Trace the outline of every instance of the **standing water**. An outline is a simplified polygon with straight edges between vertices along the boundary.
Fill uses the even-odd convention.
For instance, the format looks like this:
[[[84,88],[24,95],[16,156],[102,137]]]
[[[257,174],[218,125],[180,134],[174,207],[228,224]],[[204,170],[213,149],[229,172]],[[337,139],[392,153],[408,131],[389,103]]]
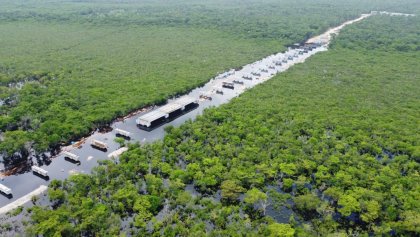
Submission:
[[[53,179],[64,180],[72,174],[88,174],[97,165],[97,161],[109,159],[122,153],[126,149],[120,149],[120,145],[114,141],[117,134],[118,129],[130,132],[130,142],[148,143],[161,139],[165,136],[164,128],[168,126],[179,126],[189,119],[193,119],[203,113],[204,109],[226,103],[246,90],[270,79],[275,75],[284,71],[295,64],[304,62],[309,57],[319,52],[326,51],[333,34],[338,34],[340,29],[347,25],[364,19],[376,13],[365,14],[354,20],[348,21],[337,27],[329,30],[323,34],[308,40],[307,44],[294,49],[289,48],[286,52],[274,54],[256,62],[246,65],[239,70],[231,70],[215,77],[202,87],[194,89],[187,95],[198,100],[198,106],[182,114],[149,131],[139,129],[136,123],[137,118],[150,112],[150,108],[144,109],[138,114],[128,116],[123,119],[112,124],[112,131],[103,133],[97,132],[77,143],[63,148],[63,152],[52,158],[49,164],[40,167],[49,173],[47,177],[30,172],[30,167],[19,174],[1,177],[0,184],[12,189],[12,195],[0,195],[0,215],[8,211],[30,199],[30,195],[38,194],[37,190],[45,190],[45,186]],[[105,150],[96,149],[89,144],[94,140],[104,143],[109,147]],[[66,151],[76,155],[78,161],[71,160],[63,156]],[[173,98],[167,102],[173,102]]]

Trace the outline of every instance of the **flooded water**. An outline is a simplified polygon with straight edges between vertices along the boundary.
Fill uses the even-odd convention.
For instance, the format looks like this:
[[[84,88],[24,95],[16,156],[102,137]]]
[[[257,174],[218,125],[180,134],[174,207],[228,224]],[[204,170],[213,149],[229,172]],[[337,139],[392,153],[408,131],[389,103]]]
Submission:
[[[248,65],[244,66],[241,70],[237,71],[232,70],[219,75],[210,81],[205,85],[190,92],[188,95],[199,100],[198,106],[190,111],[150,131],[146,131],[138,128],[136,122],[136,118],[150,111],[143,112],[136,115],[114,123],[111,126],[114,130],[104,133],[96,132],[86,139],[78,148],[73,146],[64,147],[63,149],[79,156],[80,158],[80,163],[71,162],[61,154],[53,158],[49,164],[40,167],[48,171],[49,179],[34,175],[29,169],[26,173],[4,177],[0,183],[12,189],[13,196],[0,195],[0,206],[3,206],[29,193],[41,185],[46,185],[53,179],[63,180],[72,174],[79,173],[89,173],[96,166],[98,160],[109,159],[108,155],[121,147],[114,140],[116,136],[115,128],[122,129],[131,133],[131,138],[129,142],[138,142],[142,143],[155,141],[164,137],[164,128],[170,125],[175,126],[179,126],[189,119],[193,119],[203,112],[204,109],[226,103],[246,90],[271,78],[276,74],[286,70],[294,64],[302,62],[307,58],[316,53],[327,50],[326,46],[319,46],[304,54],[302,49],[290,49],[286,52],[273,55]],[[90,146],[90,142],[94,139],[104,142],[108,145],[107,151],[98,150]],[[233,83],[234,89],[230,89],[222,87],[223,82]],[[280,66],[274,64],[283,60],[288,60]],[[199,98],[203,95],[207,97],[211,97],[211,100]],[[252,77],[252,80],[243,79],[243,77]],[[221,91],[224,94],[220,94],[215,91]],[[258,75],[254,77],[251,73]],[[286,59],[291,56],[291,60]]]
[[[6,88],[11,89],[21,90],[25,84],[29,83],[30,82],[37,81],[35,80],[31,80],[25,79],[27,80],[16,82],[7,83]],[[16,94],[14,94],[10,96],[5,98],[0,98],[0,107],[1,107],[5,105],[12,105],[16,103],[17,98]]]
[[[269,204],[266,209],[266,216],[269,216],[275,220],[279,223],[289,223],[289,221],[292,215],[296,216],[296,213],[291,209],[294,204],[290,196],[286,199],[285,200],[277,201],[276,198],[269,193],[268,196],[268,204]],[[268,184],[267,189],[273,191],[278,194],[286,194],[278,185],[276,186],[269,185]]]
[[[202,87],[196,89],[187,94],[189,96],[195,98],[199,101],[198,106],[190,111],[168,121],[161,126],[149,131],[139,129],[136,124],[136,119],[140,116],[150,111],[144,111],[138,114],[128,117],[121,121],[115,122],[111,125],[113,130],[105,133],[96,132],[81,142],[79,147],[71,146],[65,147],[62,149],[71,152],[80,157],[80,162],[75,163],[64,158],[63,154],[53,157],[50,163],[40,166],[48,172],[48,178],[43,178],[32,173],[28,167],[26,172],[1,178],[0,183],[12,189],[13,196],[0,195],[0,207],[4,206],[26,195],[36,189],[41,185],[47,185],[53,179],[57,179],[62,180],[68,178],[70,174],[82,173],[87,174],[97,165],[97,161],[108,159],[109,154],[119,149],[120,145],[114,141],[116,135],[115,128],[123,129],[131,133],[131,143],[137,142],[141,143],[152,142],[163,138],[165,134],[164,128],[170,125],[175,126],[179,126],[188,120],[193,119],[202,114],[204,109],[214,106],[218,106],[228,102],[233,98],[243,93],[246,89],[251,88],[270,79],[275,75],[282,72],[297,63],[301,63],[311,56],[319,52],[326,51],[332,34],[337,34],[342,27],[349,24],[364,19],[372,14],[365,14],[359,18],[345,23],[338,27],[331,29],[325,33],[308,41],[314,48],[310,49],[302,47],[295,49],[290,49],[285,52],[272,55],[253,63],[246,65],[239,70],[231,70],[215,77]],[[107,151],[98,150],[90,146],[90,142],[94,139],[104,142],[108,145]],[[227,83],[233,85],[233,89],[223,87],[223,83]],[[203,99],[203,97],[211,97],[211,100]]]

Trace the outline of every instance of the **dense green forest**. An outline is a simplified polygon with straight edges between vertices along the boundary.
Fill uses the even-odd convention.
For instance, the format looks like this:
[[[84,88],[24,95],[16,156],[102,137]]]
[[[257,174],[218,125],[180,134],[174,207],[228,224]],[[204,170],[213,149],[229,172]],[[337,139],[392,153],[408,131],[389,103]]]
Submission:
[[[221,71],[242,65],[281,50],[287,45],[304,40],[344,21],[371,10],[398,10],[412,12],[420,3],[415,0],[396,1],[328,0],[308,1],[275,0],[174,1],[115,1],[111,0],[91,1],[69,1],[61,0],[44,2],[33,0],[20,1],[0,0],[0,114],[0,155],[5,159],[25,157],[32,148],[38,153],[78,138],[122,115],[146,105],[162,102],[169,97],[185,92],[207,81]]]
[[[47,194],[53,206],[31,208],[32,219],[27,231],[31,234],[75,236],[144,235],[161,236],[367,236],[372,234],[380,236],[417,236],[420,232],[420,164],[420,100],[418,31],[420,24],[420,17],[402,17],[374,16],[362,22],[346,27],[334,41],[329,51],[314,56],[307,61],[246,92],[226,105],[206,110],[203,116],[178,128],[170,127],[164,141],[143,146],[135,145],[116,162],[102,162],[92,175],[76,175],[63,182],[53,181]],[[292,211],[284,221],[276,221],[273,213],[286,210]],[[379,47],[376,42],[384,42]]]

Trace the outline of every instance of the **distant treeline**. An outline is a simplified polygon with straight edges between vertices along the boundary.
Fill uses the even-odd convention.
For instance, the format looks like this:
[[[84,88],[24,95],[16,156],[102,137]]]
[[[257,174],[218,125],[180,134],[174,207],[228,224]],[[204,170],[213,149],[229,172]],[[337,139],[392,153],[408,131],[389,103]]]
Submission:
[[[201,2],[193,1],[169,1],[138,2],[134,1],[121,3],[117,1],[79,1],[69,3],[65,1],[57,6],[45,5],[38,1],[34,2],[28,1],[25,8],[11,4],[5,6],[3,11],[0,10],[0,20],[7,21],[34,20],[52,22],[67,22],[115,25],[124,25],[131,24],[135,25],[170,26],[181,26],[207,28],[229,31],[244,37],[270,39],[288,39],[290,44],[304,40],[344,21],[373,10],[386,10],[401,11],[413,13],[420,5],[416,0],[395,1],[389,0],[382,1],[342,0],[324,0],[310,1],[302,0],[294,1],[286,0],[238,1],[232,0],[224,1],[218,0]]]

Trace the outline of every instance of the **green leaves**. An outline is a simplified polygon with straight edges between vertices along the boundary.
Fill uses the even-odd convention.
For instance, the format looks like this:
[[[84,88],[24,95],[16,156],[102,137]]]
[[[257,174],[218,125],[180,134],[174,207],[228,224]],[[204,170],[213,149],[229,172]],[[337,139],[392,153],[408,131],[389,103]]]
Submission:
[[[281,163],[280,165],[279,163],[280,172],[281,172],[290,177],[290,176],[294,176],[296,172],[296,165],[292,163]]]
[[[13,77],[22,73],[24,79],[28,75],[39,78],[37,83],[27,83],[19,90],[8,90],[0,93],[1,98],[12,93],[18,98],[15,105],[0,109],[0,131],[11,130],[22,133],[20,140],[33,141],[37,151],[42,152],[49,147],[81,137],[93,129],[110,122],[112,119],[144,106],[166,101],[168,97],[185,92],[205,82],[221,71],[242,65],[271,53],[280,47],[269,40],[263,42],[241,39],[231,33],[196,28],[168,28],[164,26],[115,26],[104,24],[89,27],[79,24],[65,21],[57,23],[51,22],[46,24],[32,21],[19,21],[18,23],[1,23],[0,28],[3,33],[0,37],[3,46],[0,50],[0,66],[4,65],[14,69],[4,70]],[[6,137],[4,143],[0,148],[0,152],[5,152],[8,157],[15,152],[20,150],[20,145],[11,138]],[[47,72],[52,75],[42,76],[38,71]],[[21,25],[17,31],[15,24]]]
[[[418,231],[419,190],[418,113],[419,70],[417,52],[401,53],[393,49],[386,52],[381,47],[390,45],[385,34],[396,34],[389,37],[402,39],[398,44],[411,41],[410,31],[418,25],[407,19],[407,31],[404,22],[399,20],[381,21],[374,19],[353,26],[348,32],[336,37],[337,46],[315,56],[303,64],[297,65],[275,78],[247,92],[223,106],[206,110],[202,116],[178,128],[172,127],[167,130],[168,134],[163,141],[144,146],[131,145],[130,150],[121,156],[119,164],[104,162],[91,176],[83,175],[75,176],[62,184],[55,182],[51,184],[50,198],[65,202],[55,210],[35,210],[32,219],[40,234],[71,233],[79,234],[89,228],[95,233],[118,233],[120,225],[138,235],[159,235],[268,236],[343,236],[356,233],[360,235],[389,235],[392,231],[401,236],[415,236]],[[104,87],[98,88],[92,81],[92,95],[86,95],[89,109],[94,108],[94,113],[89,113],[89,121],[104,120],[107,116],[99,117],[106,99],[95,101],[95,97],[109,90]],[[164,94],[153,90],[153,83],[147,80],[140,86],[133,85],[138,81],[119,80],[126,88],[142,88],[151,93]],[[283,216],[289,223],[274,223],[274,218],[279,210],[293,211],[292,215]],[[139,101],[147,101],[149,94],[133,92]],[[170,75],[186,76],[190,69],[183,71],[171,70]],[[130,217],[131,227],[120,224],[119,219]],[[216,60],[212,52],[206,54],[207,60]],[[150,75],[156,82],[165,72],[158,75]],[[113,67],[103,68],[112,74],[116,72]],[[106,77],[103,83],[108,86],[114,85]],[[370,48],[380,40],[383,46]],[[174,69],[186,66],[175,62]],[[182,34],[168,29],[170,34]],[[141,66],[151,70],[146,62]],[[109,100],[119,93],[114,91]],[[94,219],[102,220],[95,226]],[[390,28],[398,28],[398,34]],[[126,98],[115,103],[124,103]],[[377,30],[385,33],[371,33]]]
[[[125,144],[125,139],[121,137],[117,137],[113,139],[115,140],[114,141],[120,145],[120,147],[123,147]]]
[[[380,211],[381,211],[381,207],[379,203],[377,201],[373,200],[372,201],[368,201],[363,204],[362,207],[366,210],[365,212],[361,214],[361,219],[366,222],[368,223],[372,222],[379,217]]]
[[[245,191],[246,190],[242,187],[241,187],[239,182],[235,180],[226,180],[224,181],[223,181],[220,188],[221,190],[221,194],[222,198],[228,200],[226,201],[234,202],[236,201],[241,193]]]
[[[343,215],[346,216],[348,216],[354,212],[359,212],[361,209],[360,204],[357,199],[350,195],[343,195],[339,198],[338,203],[338,204],[340,207],[338,211]]]
[[[339,40],[333,42],[333,47],[341,47],[348,48],[355,50],[385,51],[390,52],[394,51],[401,52],[414,52],[418,50],[419,43],[417,25],[418,19],[415,17],[409,17],[395,16],[391,17],[387,15],[378,15],[370,18],[369,21],[364,21],[357,23],[357,25],[346,27],[340,34]],[[397,27],[389,28],[388,25],[401,26],[405,27]],[[380,30],[376,30],[379,28],[387,28],[387,31]]]
[[[264,215],[265,215],[266,208],[268,205],[268,195],[265,193],[256,188],[252,188],[245,193],[244,202],[250,205],[257,206],[257,208],[262,210]]]
[[[3,152],[7,158],[7,156],[12,156],[15,152],[19,152],[24,155],[27,155],[29,151],[30,147],[32,143],[30,137],[27,132],[21,131],[8,131],[4,133],[4,141],[1,141],[0,146],[0,153]]]
[[[274,223],[267,226],[270,233],[269,237],[293,237],[295,233],[295,230],[288,224],[284,224]]]
[[[319,206],[321,203],[321,202],[318,197],[314,195],[311,193],[308,194],[300,195],[296,197],[293,199],[296,207],[299,210],[303,212],[308,212],[308,213],[316,211],[316,210]]]
[[[244,201],[249,204],[255,204],[258,202],[262,201],[266,201],[267,199],[267,195],[259,190],[255,188],[251,188],[253,189],[248,190],[245,195]]]

